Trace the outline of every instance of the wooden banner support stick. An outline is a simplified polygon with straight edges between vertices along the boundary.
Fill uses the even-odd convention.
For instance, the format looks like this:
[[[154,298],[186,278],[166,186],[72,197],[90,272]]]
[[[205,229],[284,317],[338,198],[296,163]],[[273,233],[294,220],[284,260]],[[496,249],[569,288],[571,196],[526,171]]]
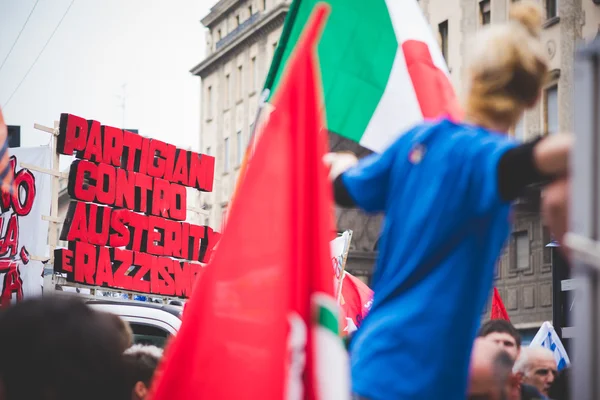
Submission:
[[[52,176],[51,185],[51,205],[50,216],[42,216],[42,220],[49,222],[50,226],[48,237],[48,241],[50,256],[45,258],[40,257],[32,258],[41,261],[49,261],[52,265],[54,261],[53,255],[58,243],[57,230],[58,225],[63,221],[59,218],[58,211],[59,178],[67,178],[68,174],[60,172],[60,167],[59,165],[60,157],[57,151],[57,138],[59,134],[59,121],[54,121],[54,129],[40,124],[34,123],[34,128],[52,135],[51,147],[52,157],[51,169],[42,168],[35,165],[24,163],[20,163],[21,167],[34,171],[50,175]]]
[[[34,129],[35,129],[49,133],[55,136],[58,136],[59,133],[57,128],[59,127],[55,124],[55,128],[54,129],[40,124],[34,123]]]
[[[44,168],[31,164],[20,162],[19,165],[22,168],[29,169],[29,170],[38,172],[50,175],[59,177],[60,178],[68,178],[68,173],[64,173],[58,172],[54,170]]]
[[[48,240],[50,255],[50,262],[53,266],[54,260],[54,251],[58,244],[57,230],[58,224],[57,220],[59,219],[58,210],[58,200],[60,181],[59,183],[60,163],[60,157],[57,148],[57,138],[59,131],[59,121],[54,121],[54,128],[52,131],[53,137],[51,149],[52,153],[52,170],[57,174],[53,174],[51,182],[51,204],[50,217],[54,219],[54,221],[50,221],[51,228],[49,234],[49,242]]]
[[[336,299],[338,303],[339,304],[340,304],[342,289],[343,282],[345,274],[345,267],[350,247],[350,243],[352,238],[353,232],[352,230],[349,230],[345,232],[349,233],[348,234],[348,239],[346,243],[346,247],[344,250],[343,258],[342,263],[342,270],[339,284],[337,288]]]
[[[61,218],[48,216],[43,215],[42,218],[42,220],[47,221],[53,223],[59,223],[59,224],[63,222],[63,221]]]
[[[30,255],[29,259],[35,261],[46,262],[50,260],[50,258],[49,257],[31,256]]]

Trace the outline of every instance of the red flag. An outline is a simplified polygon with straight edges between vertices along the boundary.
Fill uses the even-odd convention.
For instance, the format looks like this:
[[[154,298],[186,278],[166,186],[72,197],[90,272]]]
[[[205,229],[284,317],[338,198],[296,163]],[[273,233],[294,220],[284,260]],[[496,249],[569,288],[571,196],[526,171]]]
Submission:
[[[181,329],[168,348],[153,389],[152,400],[231,399],[282,400],[289,389],[289,360],[304,362],[302,357],[296,359],[298,347],[292,354],[288,353],[289,342],[297,337],[306,353],[305,368],[301,364],[295,381],[306,394],[301,398],[314,399],[316,394],[312,349],[315,344],[310,331],[313,321],[319,318],[311,313],[315,294],[330,296],[335,305],[331,275],[329,239],[333,221],[331,188],[322,159],[327,146],[319,104],[318,75],[315,69],[315,46],[325,19],[326,8],[319,7],[307,28],[288,68],[284,84],[273,100],[274,109],[262,134],[232,204],[218,250],[188,302]]]
[[[340,302],[346,321],[343,323],[345,327],[345,333],[350,333],[359,327],[371,308],[374,293],[366,284],[356,277],[346,272],[345,271],[342,283],[342,295]]]
[[[510,321],[509,317],[502,300],[498,291],[496,287],[494,287],[492,301],[491,315],[491,319],[501,319],[505,320]]]

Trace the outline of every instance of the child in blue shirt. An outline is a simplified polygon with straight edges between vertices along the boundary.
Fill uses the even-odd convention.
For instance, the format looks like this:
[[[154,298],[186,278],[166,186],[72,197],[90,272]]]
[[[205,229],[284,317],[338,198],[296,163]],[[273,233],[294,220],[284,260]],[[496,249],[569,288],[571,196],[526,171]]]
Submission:
[[[527,109],[534,106],[539,98],[548,70],[544,49],[538,37],[541,26],[541,13],[534,3],[522,1],[512,6],[510,23],[488,27],[476,38],[471,59],[467,65],[469,85],[465,108],[465,121],[459,123],[445,119],[420,124],[404,134],[383,153],[372,155],[358,162],[351,154],[328,154],[325,161],[330,164],[336,200],[340,205],[358,207],[370,213],[384,213],[385,217],[373,282],[375,294],[372,309],[351,342],[351,362],[353,390],[361,399],[376,400],[466,399],[470,354],[482,311],[491,290],[494,267],[510,231],[510,204],[530,183],[550,181],[566,174],[571,138],[567,135],[557,135],[520,145],[506,135]]]

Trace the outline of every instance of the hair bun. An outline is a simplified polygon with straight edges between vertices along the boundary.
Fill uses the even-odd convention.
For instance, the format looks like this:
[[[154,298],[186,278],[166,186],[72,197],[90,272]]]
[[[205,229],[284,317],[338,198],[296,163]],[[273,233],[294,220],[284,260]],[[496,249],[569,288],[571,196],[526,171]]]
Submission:
[[[537,2],[529,0],[522,0],[515,3],[511,6],[509,14],[509,19],[521,24],[533,37],[539,37],[542,25],[542,16],[543,14],[541,6]]]

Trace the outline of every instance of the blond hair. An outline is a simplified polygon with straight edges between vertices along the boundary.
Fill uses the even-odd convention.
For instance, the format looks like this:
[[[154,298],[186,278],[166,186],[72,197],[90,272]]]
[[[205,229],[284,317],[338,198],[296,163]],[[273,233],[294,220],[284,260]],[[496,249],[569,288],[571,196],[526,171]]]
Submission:
[[[539,38],[542,21],[542,9],[536,2],[523,0],[511,6],[508,23],[489,26],[480,32],[474,40],[467,63],[465,115],[468,120],[484,127],[494,127],[499,125],[509,127],[517,123],[525,109],[533,107],[538,99],[548,74],[548,64],[543,46]]]

